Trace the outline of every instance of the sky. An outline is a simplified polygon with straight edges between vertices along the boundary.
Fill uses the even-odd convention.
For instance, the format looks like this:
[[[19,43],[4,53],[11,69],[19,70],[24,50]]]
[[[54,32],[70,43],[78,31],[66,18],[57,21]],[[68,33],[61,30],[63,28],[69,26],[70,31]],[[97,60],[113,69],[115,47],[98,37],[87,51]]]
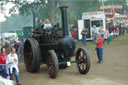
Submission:
[[[13,7],[15,5],[9,2],[8,4],[4,6],[6,10],[4,12],[7,17],[8,17],[12,16],[9,14],[9,9]],[[6,20],[6,19],[3,13],[0,13],[0,22],[2,22]],[[35,0],[26,0],[32,2]],[[18,14],[18,10],[17,9],[16,14]]]
[[[9,9],[12,8],[15,5],[9,2],[8,4],[5,5],[4,7],[5,7],[6,10],[4,11],[4,14],[0,12],[0,22],[3,22],[6,21],[5,15],[8,17],[12,16],[9,13]],[[1,32],[3,32],[1,31],[1,23],[0,23],[0,35],[3,34]],[[34,0],[26,0],[31,2],[33,2]],[[18,10],[16,12],[17,15],[19,13]],[[4,14],[6,14],[4,15]]]
[[[0,22],[2,22],[6,20],[5,15],[8,17],[12,15],[9,14],[9,9],[13,7],[15,5],[11,3],[8,3],[8,4],[4,6],[6,10],[5,9],[4,14],[2,13],[0,13]],[[18,13],[18,9],[17,12],[15,13]]]

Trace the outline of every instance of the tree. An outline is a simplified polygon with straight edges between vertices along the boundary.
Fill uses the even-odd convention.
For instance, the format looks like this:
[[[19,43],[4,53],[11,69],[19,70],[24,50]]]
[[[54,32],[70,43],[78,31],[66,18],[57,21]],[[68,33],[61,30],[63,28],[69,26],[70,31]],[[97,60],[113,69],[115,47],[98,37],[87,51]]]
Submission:
[[[34,12],[37,18],[41,18],[43,21],[47,18],[49,18],[52,24],[54,24],[58,22],[60,23],[61,21],[61,16],[59,6],[66,5],[69,7],[68,10],[68,18],[69,24],[76,24],[76,21],[79,19],[81,19],[82,13],[85,12],[95,11],[99,10],[99,8],[101,4],[99,1],[100,0],[48,0],[48,4],[42,4],[46,1],[44,0],[35,0],[32,2],[28,2],[28,0],[1,0],[7,2],[4,4],[8,4],[6,3],[11,2],[15,4],[15,6],[10,11],[10,13],[14,13],[16,8],[18,8],[21,15],[29,15],[33,13]]]

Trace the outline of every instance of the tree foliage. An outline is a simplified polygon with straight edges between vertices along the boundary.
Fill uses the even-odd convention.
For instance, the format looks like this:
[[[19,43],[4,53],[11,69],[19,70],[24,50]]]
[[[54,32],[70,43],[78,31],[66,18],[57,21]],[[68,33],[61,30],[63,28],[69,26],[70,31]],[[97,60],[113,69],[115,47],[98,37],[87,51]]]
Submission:
[[[50,20],[53,24],[57,22],[55,21],[61,21],[56,19],[60,18],[60,12],[58,7],[63,5],[67,5],[69,7],[68,12],[69,18],[68,16],[69,20],[69,23],[73,23],[78,19],[80,19],[83,12],[91,11],[95,11],[98,10],[99,6],[100,6],[100,2],[97,0],[48,0],[48,4],[45,4],[45,0],[35,0],[32,2],[31,3],[27,0],[6,0],[6,3],[4,4],[7,4],[7,2],[11,2],[15,4],[15,7],[14,5],[13,9],[10,10],[10,14],[11,13],[15,12],[15,8],[18,8],[21,15],[30,15],[32,12],[33,11],[36,13],[36,17],[40,18],[44,20],[45,18],[49,18]]]
[[[3,5],[8,3],[11,2],[15,4],[13,8],[11,10],[10,8],[10,13],[13,14],[17,8],[19,11],[20,15],[32,15],[33,12],[35,12],[36,18],[40,18],[44,21],[46,18],[50,19],[51,23],[53,24],[57,23],[61,23],[61,15],[59,7],[65,5],[69,7],[68,10],[68,22],[69,24],[73,24],[76,25],[78,19],[81,19],[82,13],[85,12],[97,11],[101,10],[99,9],[102,4],[101,0],[48,0],[48,2],[46,5],[45,1],[47,0],[33,0],[33,2],[28,2],[31,0],[1,0],[0,2],[3,2],[1,3],[0,4],[0,11],[5,9],[1,7],[3,6]],[[124,11],[128,11],[128,7],[126,2],[126,0],[105,0],[104,3],[105,5],[109,5],[113,4],[118,5],[116,4],[121,5],[123,5],[123,9],[118,12],[123,13]],[[33,19],[29,20],[32,21],[32,20]]]

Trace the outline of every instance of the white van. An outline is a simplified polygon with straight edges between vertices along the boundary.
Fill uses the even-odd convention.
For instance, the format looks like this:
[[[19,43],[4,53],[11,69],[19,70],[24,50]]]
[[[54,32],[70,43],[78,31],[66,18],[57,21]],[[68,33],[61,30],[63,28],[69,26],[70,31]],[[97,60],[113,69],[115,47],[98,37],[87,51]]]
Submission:
[[[101,25],[105,28],[103,28],[105,32],[106,26],[106,17],[104,13],[105,12],[99,11],[96,12],[86,12],[82,14],[82,20],[78,20],[78,38],[79,40],[83,38],[82,37],[81,32],[83,28],[87,28],[88,29],[87,40],[92,40],[93,39],[92,36],[92,30],[94,25],[96,25],[96,29],[99,30],[99,28]]]
[[[4,33],[3,32],[2,37],[5,37],[3,38],[7,41],[11,40],[18,41],[18,38],[16,33]]]

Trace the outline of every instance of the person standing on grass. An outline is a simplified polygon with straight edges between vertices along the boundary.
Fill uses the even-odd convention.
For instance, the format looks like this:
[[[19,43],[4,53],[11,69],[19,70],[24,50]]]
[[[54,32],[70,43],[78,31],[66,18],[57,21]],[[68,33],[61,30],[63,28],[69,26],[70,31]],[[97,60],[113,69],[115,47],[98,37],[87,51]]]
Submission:
[[[128,24],[126,28],[126,32],[128,35]]]
[[[9,71],[10,79],[13,80],[13,74],[15,74],[16,80],[16,85],[21,85],[19,79],[19,74],[18,61],[18,57],[16,53],[15,54],[15,50],[14,46],[11,50],[11,52],[7,57],[6,63],[8,67],[7,67]]]
[[[87,29],[83,28],[81,32],[82,37],[82,41],[83,45],[87,46],[86,45],[86,41]]]
[[[108,30],[109,30],[110,35],[112,32],[113,27],[114,26],[110,25]]]
[[[101,35],[104,40],[104,32],[105,34],[103,27],[104,26],[100,26],[99,32]]]
[[[98,30],[97,30],[95,25],[94,24],[92,31],[93,39],[93,43],[97,42],[96,41],[97,36],[98,32]]]
[[[103,37],[102,39],[101,34],[98,34],[98,36],[96,40],[96,50],[98,58],[98,62],[96,63],[101,63],[99,64],[103,63]]]
[[[119,34],[119,30],[118,27],[115,29],[116,36],[117,38]]]
[[[103,43],[104,43],[106,40],[108,45],[109,43],[109,32],[108,27],[105,32]]]
[[[122,25],[120,21],[119,28],[119,36],[123,35],[122,34]]]

